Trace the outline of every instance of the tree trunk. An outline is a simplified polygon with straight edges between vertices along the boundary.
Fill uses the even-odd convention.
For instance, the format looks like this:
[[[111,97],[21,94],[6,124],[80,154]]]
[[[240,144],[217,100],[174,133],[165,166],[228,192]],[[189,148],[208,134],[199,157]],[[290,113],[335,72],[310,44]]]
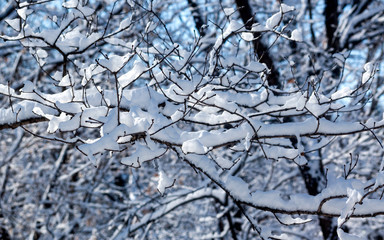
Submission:
[[[261,40],[261,33],[254,33],[254,39],[252,42],[254,49],[255,54],[259,59],[260,63],[265,63],[270,70],[270,72],[267,78],[268,84],[271,86],[275,86],[280,88],[281,86],[279,79],[279,74],[277,70],[274,65],[273,61],[270,55],[267,47]],[[252,13],[252,9],[249,4],[248,0],[236,0],[236,4],[239,11],[240,16],[245,25],[246,29],[251,29],[255,21]]]

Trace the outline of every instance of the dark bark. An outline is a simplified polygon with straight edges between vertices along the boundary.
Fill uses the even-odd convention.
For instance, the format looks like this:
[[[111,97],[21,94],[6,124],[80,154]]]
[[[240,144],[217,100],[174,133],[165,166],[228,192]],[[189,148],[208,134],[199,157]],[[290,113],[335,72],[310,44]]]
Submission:
[[[312,19],[313,21],[312,5],[311,0],[307,0],[307,8],[309,15],[310,21],[311,19],[310,28],[311,36],[311,40],[314,45],[316,45],[316,37],[313,27]]]
[[[325,20],[325,24],[327,40],[327,48],[333,53],[338,52],[339,50],[339,43],[336,31],[338,24],[338,20],[339,14],[337,10],[338,8],[338,0],[326,0],[325,5],[324,14]]]
[[[268,84],[271,86],[277,86],[279,89],[281,86],[279,79],[279,74],[276,68],[270,55],[269,54],[268,47],[262,42],[260,33],[254,33],[254,39],[252,42],[254,49],[255,55],[257,55],[261,63],[265,63],[270,70],[270,72],[267,78]],[[251,29],[255,21],[252,13],[252,9],[249,4],[248,0],[236,0],[236,4],[241,18],[245,25],[246,29]]]
[[[237,233],[241,232],[241,224],[239,224],[239,221],[235,222],[234,223],[231,215],[231,211],[228,211],[225,215],[225,216],[227,219],[230,229],[231,235],[233,240],[237,240]],[[239,211],[235,214],[234,218],[236,218],[241,219],[241,212]]]
[[[337,33],[337,29],[339,22],[339,17],[340,13],[338,10],[339,5],[338,0],[326,0],[325,3],[324,13],[325,21],[325,25],[327,40],[327,47],[330,52],[333,53],[341,51],[347,48],[350,50],[355,46],[367,38],[363,38],[351,41],[348,37],[347,40],[341,47],[339,40],[339,37]],[[360,1],[354,0],[351,6],[353,10],[350,17],[351,19],[354,15],[358,15],[364,12],[372,2],[368,0]],[[356,23],[355,27],[360,26],[364,21],[364,19]]]
[[[10,240],[11,238],[8,232],[5,228],[0,228],[0,239],[5,240]]]
[[[5,18],[9,17],[12,13],[16,14],[16,2],[12,0],[12,1],[8,3],[8,4],[5,8],[0,11],[0,22],[4,20]]]
[[[323,174],[321,161],[317,161],[320,163],[310,164],[307,165],[299,168],[305,182],[306,188],[309,194],[313,196],[315,196],[320,193],[320,189],[324,188],[323,183],[325,178]]]
[[[35,116],[37,117],[32,117],[28,119],[24,119],[13,123],[8,123],[0,124],[0,130],[7,129],[14,129],[21,126],[30,124],[35,123],[46,121],[47,121],[47,119],[39,116]]]
[[[225,228],[224,225],[224,221],[227,221],[229,226],[230,233],[233,240],[237,240],[237,234],[241,232],[242,231],[241,226],[241,220],[242,214],[240,210],[234,207],[233,208],[225,213],[223,217],[219,219],[219,232],[223,232]],[[225,196],[225,201],[226,202],[222,203],[216,199],[215,201],[218,207],[217,213],[221,212],[219,210],[221,206],[225,208],[229,208],[228,207],[230,197],[227,193]],[[234,216],[231,215],[232,212],[235,212]],[[238,221],[235,220],[237,219]]]
[[[200,36],[205,36],[205,29],[203,28],[204,24],[203,18],[198,8],[198,5],[192,0],[188,0],[188,4],[191,10],[192,15],[194,19],[196,29],[199,31]]]
[[[321,150],[317,151],[319,161],[310,161],[311,156],[305,155],[306,159],[308,159],[308,164],[304,166],[299,167],[300,172],[304,181],[308,194],[315,196],[319,194],[326,186],[326,175],[324,170],[324,166],[321,160],[322,156]],[[323,216],[319,216],[319,225],[323,234],[324,240],[338,240],[337,233],[337,229],[333,222],[332,217]],[[296,148],[298,143],[296,138],[290,138],[292,145]],[[292,118],[287,118],[286,121],[292,121]]]
[[[325,182],[326,177],[324,171],[324,167],[321,160],[318,161],[309,161],[308,165],[300,167],[300,171],[305,183],[306,189],[309,194],[315,196],[319,194],[324,187],[325,189],[326,181]],[[333,223],[333,217],[319,216],[319,224],[323,234],[324,240],[338,240],[337,233],[337,227]],[[319,152],[320,158],[321,159],[321,152]],[[309,156],[306,157],[309,159]]]

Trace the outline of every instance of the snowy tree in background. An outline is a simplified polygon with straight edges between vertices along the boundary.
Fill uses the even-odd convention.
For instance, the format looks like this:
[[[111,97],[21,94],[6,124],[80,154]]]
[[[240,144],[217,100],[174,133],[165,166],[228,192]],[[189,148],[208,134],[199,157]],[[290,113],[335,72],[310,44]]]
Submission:
[[[159,1],[112,0],[24,1],[9,0],[0,2],[0,188],[0,237],[6,239],[309,239],[382,239],[384,235],[384,165],[382,143],[384,123],[382,100],[384,78],[379,70],[383,60],[384,1],[303,1],[193,0]]]

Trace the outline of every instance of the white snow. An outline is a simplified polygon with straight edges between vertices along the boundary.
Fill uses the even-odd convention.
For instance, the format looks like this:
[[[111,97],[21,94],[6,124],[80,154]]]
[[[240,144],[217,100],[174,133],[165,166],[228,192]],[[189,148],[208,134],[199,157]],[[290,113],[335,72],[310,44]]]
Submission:
[[[96,166],[98,165],[98,162],[95,156],[106,151],[119,151],[120,147],[117,141],[119,138],[125,135],[125,132],[129,131],[128,127],[122,124],[118,125],[113,131],[100,138],[90,140],[85,144],[79,146],[78,149],[87,156],[90,161]]]
[[[118,31],[126,28],[130,25],[132,21],[131,17],[127,17],[129,18],[126,18],[122,21],[121,21]]]
[[[95,42],[99,40],[103,37],[103,33],[101,32],[93,32],[91,35],[85,38],[86,37],[81,37],[78,44],[79,50],[83,50],[84,49],[95,43]]]
[[[119,38],[109,37],[111,38],[105,38],[104,40],[108,43],[114,45],[127,46],[127,42]]]
[[[330,106],[330,104],[320,104],[319,101],[314,93],[313,93],[307,102],[305,106],[309,112],[310,111],[315,117],[318,117],[327,112]]]
[[[243,32],[242,34],[241,32],[241,37],[246,41],[253,41],[254,39],[254,37],[252,33],[248,32]]]
[[[243,28],[244,24],[241,23],[237,21],[233,20],[231,20],[229,24],[225,30],[223,34],[223,39],[227,38],[228,36],[234,32],[235,32]]]
[[[50,114],[58,114],[55,110],[44,105],[40,104],[36,102],[30,102],[24,101],[13,105],[13,109],[11,108],[0,109],[0,124],[12,124],[17,122],[20,121],[37,118],[38,116],[32,110],[36,107],[40,107],[38,108],[45,109],[43,111]]]
[[[79,3],[78,0],[69,0],[65,2],[62,4],[63,7],[68,8],[75,8],[77,7]]]
[[[282,20],[282,13],[280,12],[278,12],[276,13],[269,18],[267,19],[266,23],[266,27],[269,29],[273,29],[279,25],[281,20]]]
[[[29,93],[33,92],[34,88],[35,88],[34,84],[30,81],[26,80],[25,82],[24,80],[24,85],[22,89],[21,90],[22,92]]]
[[[69,116],[63,112],[58,116],[46,113],[39,107],[34,107],[32,111],[32,112],[36,114],[44,117],[48,119],[49,119],[47,131],[48,133],[52,133],[56,132],[59,128],[59,125],[60,123],[68,121],[70,118],[70,116]]]
[[[159,147],[152,148],[142,145],[138,145],[134,153],[127,157],[124,157],[121,161],[121,163],[126,165],[135,167],[139,167],[141,163],[154,159],[162,155],[166,152],[166,148],[157,148]]]
[[[258,23],[254,23],[252,26],[252,27],[251,31],[254,32],[260,32],[266,31],[270,30],[266,27]]]
[[[301,42],[303,41],[303,37],[302,32],[298,29],[294,29],[296,30],[293,30],[291,34],[291,38],[289,39],[296,41]]]
[[[48,57],[48,53],[44,50],[40,48],[36,50],[38,51],[36,52],[39,58],[44,58]]]
[[[223,40],[230,36],[232,33],[241,30],[244,26],[245,25],[232,19],[224,31],[223,34],[218,36],[214,45],[209,55],[209,74],[212,75],[214,71],[215,63],[217,59],[216,58],[216,51],[219,50],[219,49],[223,43]]]
[[[21,8],[20,8],[16,10],[19,16],[24,20],[26,20],[27,14],[28,13],[31,11],[28,11],[27,7],[23,7]]]
[[[307,98],[305,94],[305,92],[299,99],[296,104],[296,108],[298,111],[302,111],[304,108],[307,102]]]
[[[380,171],[376,177],[375,186],[374,184],[373,189],[377,188],[381,186],[384,186],[384,171]]]
[[[136,60],[132,69],[118,78],[121,88],[124,88],[136,80],[147,70],[145,65],[142,61],[138,60]]]
[[[66,74],[61,80],[58,85],[58,86],[65,87],[70,86],[72,85],[70,79],[69,74]]]
[[[374,66],[372,62],[369,62],[365,64],[364,67],[365,72],[363,73],[362,80],[362,84],[364,84],[372,77],[374,69]]]
[[[236,176],[227,176],[227,178],[225,181],[225,185],[227,189],[234,198],[238,200],[247,199],[249,199],[250,195],[250,190],[249,192],[248,184],[242,179]]]
[[[309,218],[305,219],[299,218],[300,217],[295,218],[289,215],[283,215],[278,217],[280,221],[287,225],[299,224],[303,224],[311,221],[313,220]]]
[[[174,180],[168,177],[164,171],[160,171],[159,174],[159,179],[158,183],[157,188],[162,195],[164,194],[166,188],[173,186]]]
[[[221,168],[226,169],[230,169],[234,164],[233,162],[223,157],[217,157],[216,159],[215,157],[215,161]]]
[[[80,126],[80,119],[81,113],[78,113],[75,115],[69,120],[64,121],[60,122],[59,123],[58,129],[61,131],[65,132],[66,131],[73,131],[79,128]]]
[[[113,55],[112,55],[107,58],[109,59],[99,59],[98,62],[100,65],[114,73],[118,72],[120,69],[124,67],[124,66],[128,61],[132,55],[132,54],[129,53],[123,56]]]
[[[281,158],[285,158],[292,159],[296,158],[299,154],[298,150],[297,149],[285,148],[277,146],[267,146],[269,147],[264,147],[264,150],[268,158],[279,160]]]
[[[267,69],[266,65],[257,61],[252,61],[246,66],[244,67],[250,71],[257,72],[261,72],[265,70],[266,69]]]
[[[173,120],[174,122],[180,120],[184,115],[184,113],[180,110],[178,110],[174,112],[175,113],[171,115],[172,122]]]
[[[332,94],[331,97],[332,100],[340,99],[345,97],[349,97],[351,95],[352,91],[348,86],[346,86]]]
[[[224,8],[224,12],[226,16],[228,16],[232,15],[235,11],[235,9],[233,8]]]
[[[64,103],[57,101],[55,104],[59,110],[69,113],[74,114],[81,113],[84,108],[84,105],[80,103],[73,102],[69,102],[65,103],[64,101]]]
[[[348,198],[344,207],[343,208],[337,221],[339,228],[343,224],[350,215],[352,215],[356,204],[361,200],[363,195],[362,192],[356,189],[347,188],[347,192]]]
[[[64,122],[68,121],[70,118],[71,117],[64,113],[61,113],[59,117],[53,116],[51,118],[48,124],[47,132],[49,133],[53,133],[55,132],[59,129],[59,125]],[[45,115],[48,116],[50,115]]]
[[[157,24],[151,21],[149,21],[146,26],[145,28],[145,32],[148,33],[154,31],[157,26]]]
[[[182,150],[185,154],[190,153],[201,154],[205,154],[208,150],[208,148],[201,143],[199,139],[190,139],[192,140],[185,141],[182,145]]]
[[[249,131],[246,135],[246,136],[244,140],[244,147],[247,152],[250,148],[251,146],[251,144],[252,136],[250,132]]]
[[[100,117],[104,117],[106,116],[108,112],[108,108],[104,106],[98,106],[100,107],[95,107],[87,108],[83,109],[81,117],[81,126],[88,127],[99,127],[102,125],[101,123],[94,120],[94,119],[98,120]]]
[[[286,12],[294,11],[295,9],[295,7],[287,5],[288,4],[282,3],[281,4],[281,8],[283,13],[288,13]]]
[[[118,125],[118,109],[116,108],[112,108],[114,109],[111,109],[106,117],[99,118],[99,120],[103,121],[104,123],[102,127],[101,128],[101,136],[103,136],[113,131]]]
[[[342,229],[338,228],[337,231],[338,236],[340,239],[341,240],[362,240],[366,238],[362,238],[358,236],[349,234],[350,233],[345,233]]]
[[[335,135],[352,134],[365,129],[358,119],[348,122],[342,117],[335,119],[337,114],[343,115],[342,111],[335,113],[333,108],[350,99],[354,100],[352,85],[340,83],[341,90],[319,88],[326,92],[326,96],[309,87],[273,90],[263,85],[260,75],[268,70],[266,65],[244,55],[241,51],[248,50],[249,44],[240,41],[239,54],[235,56],[229,38],[236,40],[239,32],[245,41],[253,41],[255,31],[268,31],[273,35],[285,12],[292,11],[293,7],[282,4],[281,11],[271,16],[265,26],[254,24],[251,32],[244,28],[244,24],[230,19],[222,35],[218,34],[202,38],[201,42],[213,44],[207,59],[189,45],[184,49],[181,42],[162,46],[161,41],[153,42],[153,47],[147,48],[143,41],[127,42],[118,36],[129,34],[130,30],[117,34],[121,30],[133,24],[130,18],[117,23],[118,31],[108,29],[109,36],[97,31],[88,36],[82,23],[92,10],[82,6],[78,0],[70,0],[63,3],[66,8],[67,15],[58,20],[59,28],[36,34],[37,38],[42,37],[65,53],[76,50],[80,51],[106,37],[107,57],[97,60],[72,53],[68,56],[76,62],[68,67],[76,67],[78,72],[56,72],[53,77],[58,83],[52,91],[66,90],[56,94],[47,93],[52,89],[44,86],[38,91],[32,82],[25,81],[21,93],[5,85],[0,85],[0,93],[14,101],[13,109],[0,109],[0,123],[13,124],[23,120],[47,118],[48,133],[80,130],[88,140],[81,139],[86,143],[78,147],[96,166],[98,156],[107,151],[118,151],[125,149],[120,163],[134,167],[140,167],[142,162],[160,158],[158,162],[168,158],[167,149],[175,150],[176,155],[207,175],[235,199],[247,205],[263,209],[275,209],[284,212],[306,212],[316,215],[320,211],[325,214],[340,214],[338,221],[339,227],[353,214],[364,214],[384,210],[381,200],[366,198],[362,204],[357,204],[362,198],[367,184],[359,180],[330,179],[326,188],[316,196],[300,193],[287,194],[286,189],[279,191],[261,191],[247,185],[253,181],[252,176],[246,176],[247,182],[234,174],[237,165],[235,160],[247,150],[257,158],[264,155],[253,137],[259,139],[268,158],[289,160],[278,163],[293,165],[293,161],[300,165],[308,163],[302,152],[325,146],[333,138],[322,135]],[[133,228],[162,214],[195,197],[208,196],[214,191],[207,184],[205,189],[176,200],[163,201],[162,206],[132,224]],[[39,60],[56,57],[48,46],[26,41],[28,46]],[[166,188],[173,184],[173,180],[160,168],[158,186],[159,193],[164,194]],[[361,84],[367,83],[372,76],[375,67],[373,63],[366,63]],[[299,224],[311,221],[284,215],[280,219],[287,224]],[[120,88],[114,90],[114,85],[104,81],[111,75],[107,70],[117,74]],[[384,175],[382,171],[371,182],[374,188],[384,185]],[[295,29],[289,38],[294,41],[303,41],[304,34]],[[384,119],[376,123],[373,118],[365,122],[367,127],[384,127]],[[155,22],[148,22],[144,32],[149,33],[157,27]],[[284,116],[295,115],[296,122],[279,122]],[[20,21],[13,19],[6,22],[14,29],[20,26]],[[337,232],[341,239],[355,239],[341,230]],[[297,149],[292,148],[289,137],[297,137]],[[28,12],[26,7],[17,12],[25,20]],[[236,11],[232,8],[225,8],[224,13],[228,16]],[[159,61],[153,59],[168,56],[159,66],[154,67]],[[220,147],[232,151],[231,155],[221,152]],[[329,111],[332,121],[321,117]],[[134,53],[115,53],[114,49]],[[309,96],[305,89],[316,92]],[[301,62],[299,58],[295,64],[298,69]],[[144,84],[147,79],[152,80],[149,86]],[[198,69],[205,64],[210,69]],[[85,9],[85,17],[78,12]],[[34,32],[26,27],[26,33]],[[337,59],[341,60],[341,55],[334,55]],[[82,87],[78,84],[83,76]],[[227,194],[220,189],[221,196]],[[96,50],[95,57],[101,56]],[[154,81],[153,75],[161,84]],[[251,146],[257,147],[257,153]]]
[[[6,19],[5,22],[15,30],[19,32],[21,29],[21,23],[19,18],[14,18],[16,19]]]

